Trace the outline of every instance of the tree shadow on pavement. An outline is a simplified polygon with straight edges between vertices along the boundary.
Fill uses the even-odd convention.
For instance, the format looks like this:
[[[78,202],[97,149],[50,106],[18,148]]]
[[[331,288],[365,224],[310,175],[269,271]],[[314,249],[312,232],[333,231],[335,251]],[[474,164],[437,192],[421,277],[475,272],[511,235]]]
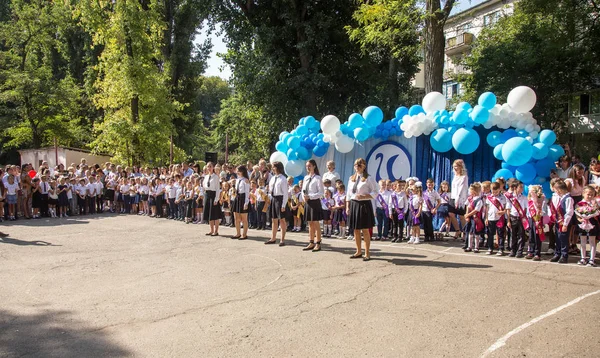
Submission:
[[[72,317],[72,313],[68,311],[45,311],[39,314],[23,315],[0,309],[0,356],[7,357],[35,356],[68,358],[73,357],[115,357],[132,356],[133,353],[115,343],[104,333],[86,325]]]
[[[372,254],[371,261],[386,261],[392,263],[396,265],[405,266],[422,266],[427,267],[450,268],[462,268],[479,269],[491,268],[494,267],[490,265],[478,264],[472,264],[456,262],[433,261],[431,260],[411,260],[395,258],[393,259],[389,259],[381,257],[374,257]]]
[[[114,213],[106,212],[102,214],[94,214],[78,216],[71,216],[67,218],[51,218],[45,217],[38,219],[33,219],[29,220],[25,219],[21,219],[14,221],[10,221],[2,223],[7,227],[15,226],[36,227],[56,227],[66,225],[72,225],[89,224],[90,221],[95,220],[100,220],[108,218],[114,218],[120,216],[120,214]]]
[[[20,246],[63,246],[61,245],[56,245],[49,242],[37,240],[29,241],[21,240],[7,237],[5,238],[0,238],[0,244],[10,244]]]

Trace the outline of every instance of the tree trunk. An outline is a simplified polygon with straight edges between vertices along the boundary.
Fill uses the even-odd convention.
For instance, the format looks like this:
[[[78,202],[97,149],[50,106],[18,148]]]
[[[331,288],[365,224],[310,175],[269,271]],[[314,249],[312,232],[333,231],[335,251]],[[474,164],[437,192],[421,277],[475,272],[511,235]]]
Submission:
[[[388,93],[389,99],[388,97],[389,102],[387,106],[391,112],[397,103],[398,99],[398,79],[397,81],[398,72],[397,68],[398,62],[394,56],[390,56],[389,60],[388,73],[388,85],[389,89]]]
[[[425,89],[425,93],[436,91],[441,92],[443,83],[444,57],[445,46],[444,27],[446,21],[453,7],[455,0],[446,0],[442,10],[440,0],[426,0],[426,7],[425,36],[424,65]]]

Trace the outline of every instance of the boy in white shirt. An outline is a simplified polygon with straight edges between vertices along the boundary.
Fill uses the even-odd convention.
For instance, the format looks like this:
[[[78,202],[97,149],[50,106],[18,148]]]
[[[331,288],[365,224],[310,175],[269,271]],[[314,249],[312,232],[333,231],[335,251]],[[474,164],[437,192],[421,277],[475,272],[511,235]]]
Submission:
[[[75,188],[76,191],[79,210],[79,215],[84,215],[86,214],[87,202],[87,189],[84,178],[80,178],[78,186],[77,184]]]
[[[423,194],[423,202],[421,214],[422,214],[424,233],[425,241],[434,241],[433,215],[437,214],[437,210],[441,204],[441,198],[438,192],[434,190],[435,183],[432,178],[428,178],[426,183],[427,190]]]
[[[495,236],[498,236],[498,251],[497,256],[501,256],[504,255],[506,221],[506,203],[507,201],[505,196],[501,194],[501,187],[499,183],[495,182],[491,184],[491,195],[487,195],[485,202],[485,223],[488,229],[488,250],[487,254],[489,255],[493,254]]]
[[[104,185],[100,177],[98,177],[96,183],[95,182],[96,190],[96,209],[97,213],[102,213],[103,211],[103,197]]]
[[[96,197],[96,190],[97,190],[95,182],[96,182],[96,178],[94,176],[90,176],[89,181],[87,185],[88,205],[88,213],[91,214],[95,213]]]

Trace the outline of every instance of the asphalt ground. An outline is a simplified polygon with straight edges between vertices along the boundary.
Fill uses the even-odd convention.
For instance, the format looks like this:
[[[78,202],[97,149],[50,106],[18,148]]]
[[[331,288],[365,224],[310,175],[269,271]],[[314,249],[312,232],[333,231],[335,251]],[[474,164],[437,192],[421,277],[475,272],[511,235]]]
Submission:
[[[347,240],[325,239],[322,252],[302,252],[307,240],[307,233],[288,234],[287,246],[263,245],[271,232],[250,230],[250,240],[232,240],[233,229],[221,227],[222,238],[205,236],[208,226],[135,216],[104,215],[92,217],[10,222],[0,226],[11,237],[0,240],[0,357],[415,357],[598,357],[600,353],[600,269],[550,263],[547,255],[542,262],[461,252],[459,241],[437,242],[416,245],[373,242],[371,261],[350,260],[355,244]]]

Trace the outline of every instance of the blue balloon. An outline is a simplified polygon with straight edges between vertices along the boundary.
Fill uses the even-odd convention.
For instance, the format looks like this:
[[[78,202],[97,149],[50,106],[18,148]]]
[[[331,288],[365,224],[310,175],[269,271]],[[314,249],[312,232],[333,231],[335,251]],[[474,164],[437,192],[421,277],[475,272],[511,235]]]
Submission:
[[[474,122],[479,124],[483,124],[489,120],[490,115],[489,110],[480,105],[476,105],[470,115]]]
[[[349,138],[354,139],[355,139],[354,132],[353,130],[349,130],[347,134],[346,134]]]
[[[277,150],[281,152],[286,153],[289,148],[288,148],[287,144],[281,141],[278,141],[275,146]]]
[[[467,102],[460,102],[456,107],[456,109],[454,110],[458,111],[460,109],[467,110],[472,108],[470,104]]]
[[[453,115],[453,119],[456,124],[463,125],[469,120],[469,114],[467,110],[463,109],[457,109],[457,111],[455,111]]]
[[[366,124],[372,127],[374,127],[381,123],[382,123],[384,116],[383,112],[379,107],[375,106],[368,106],[363,112],[363,117],[365,121]]]
[[[537,172],[534,166],[530,163],[526,163],[526,164],[520,166],[516,169],[515,174],[517,179],[525,183],[525,184],[529,184],[533,183],[534,179],[536,178]]]
[[[306,118],[305,116],[305,121],[304,125],[305,125],[310,128],[314,126],[315,125],[313,124],[317,122],[315,118],[312,116],[307,116]]]
[[[422,106],[418,105],[414,105],[410,107],[408,114],[411,116],[417,115],[421,113],[425,113],[425,111]]]
[[[548,181],[547,180],[545,177],[541,177],[539,176],[534,179],[534,183],[540,185]]]
[[[280,133],[279,138],[280,141],[284,141],[285,134],[286,135],[290,133],[288,131],[284,131]]]
[[[445,129],[441,128],[434,131],[430,137],[430,144],[432,148],[436,151],[441,153],[446,152],[452,149],[453,145],[452,141],[453,135]]]
[[[305,125],[306,123],[306,117],[302,117],[299,121],[299,125]]]
[[[497,102],[497,99],[495,95],[491,92],[486,92],[482,94],[481,94],[478,100],[478,104],[488,110],[489,110],[493,109]]]
[[[524,138],[518,137],[513,137],[506,142],[503,146],[502,151],[502,156],[504,160],[509,164],[515,166],[520,166],[526,163],[531,159],[533,152],[533,148],[530,142]]]
[[[326,145],[327,143],[320,139],[319,139],[316,144],[316,146],[321,147],[327,146]]]
[[[532,157],[537,160],[543,159],[544,158],[548,156],[549,150],[547,145],[543,143],[534,143],[533,146],[533,152]]]
[[[294,149],[290,148],[287,152],[287,156],[288,160],[294,160],[298,159],[296,152]]]
[[[517,167],[510,165],[507,163],[503,161],[501,164],[501,166],[503,169],[507,169],[514,173],[516,171]]]
[[[325,155],[327,153],[328,149],[327,147],[322,147],[316,146],[313,150],[313,154],[317,157],[321,157]]]
[[[553,161],[558,161],[560,158],[561,157],[565,155],[565,152],[563,148],[559,145],[554,144],[556,145],[551,145],[549,148],[549,152],[548,157],[552,158]]]
[[[552,196],[552,191],[550,187],[550,183],[551,182],[547,181],[541,184],[542,188],[542,189],[546,198],[551,198]]]
[[[502,143],[495,146],[493,152],[494,157],[499,160],[503,160],[502,153],[503,144]]]
[[[391,135],[389,130],[385,129],[382,132],[381,136],[386,139]]]
[[[396,118],[394,118],[391,120],[392,126],[393,127],[397,127],[399,125],[400,119]]]
[[[401,106],[402,107],[398,107],[395,112],[395,116],[397,119],[401,119],[402,118],[406,115],[409,114],[409,110],[407,107]]]
[[[354,113],[350,115],[347,123],[349,128],[353,130],[355,129],[363,126],[364,121],[363,117],[359,114],[358,113]]]
[[[369,138],[369,133],[368,129],[364,128],[356,128],[354,131],[354,136],[357,140],[361,142],[364,141]]]
[[[458,129],[458,127],[456,126],[451,126],[446,130],[452,134],[454,134]]]
[[[388,122],[383,123],[384,127],[384,129],[388,129],[388,130],[392,128],[393,125],[391,121],[386,121]]]
[[[292,136],[288,138],[287,143],[286,143],[289,148],[295,150],[299,148],[300,146],[301,141],[299,137],[293,136]]]
[[[459,128],[452,136],[452,144],[455,150],[461,154],[465,155],[473,153],[478,147],[480,143],[480,139],[478,134],[474,129]]]
[[[517,133],[518,136],[524,138],[530,135],[529,134],[526,130],[518,130]]]
[[[303,147],[299,147],[296,151],[296,155],[298,159],[305,160],[306,160],[310,159],[311,155],[307,149],[308,148]]]
[[[297,135],[303,136],[309,133],[309,128],[307,126],[303,125],[299,125],[296,127],[296,131]]]
[[[309,130],[313,133],[318,133],[320,129],[320,122],[315,120],[314,123],[313,122],[311,126],[309,126]]]
[[[498,131],[493,131],[487,134],[486,140],[488,144],[490,147],[494,147],[499,144],[501,144],[501,133]]]
[[[294,136],[290,133],[286,133],[281,140],[283,142],[287,144],[287,143],[291,137],[292,137]]]
[[[324,138],[324,134],[323,133],[319,133],[316,135],[316,139],[317,138],[321,140],[325,139]]]
[[[506,169],[500,169],[494,175],[497,179],[501,177],[507,180],[511,178],[514,178],[515,176],[510,170]]]
[[[513,129],[508,129],[504,131],[501,136],[501,143],[504,143],[510,139],[518,136],[518,133]]]
[[[555,168],[555,164],[553,159],[549,157],[540,160],[533,164],[536,170],[538,176],[543,177],[548,177],[550,174],[551,169]]]
[[[539,142],[546,144],[548,147],[552,146],[555,142],[557,137],[554,131],[547,129],[543,129],[539,134],[538,138],[537,138]]]

